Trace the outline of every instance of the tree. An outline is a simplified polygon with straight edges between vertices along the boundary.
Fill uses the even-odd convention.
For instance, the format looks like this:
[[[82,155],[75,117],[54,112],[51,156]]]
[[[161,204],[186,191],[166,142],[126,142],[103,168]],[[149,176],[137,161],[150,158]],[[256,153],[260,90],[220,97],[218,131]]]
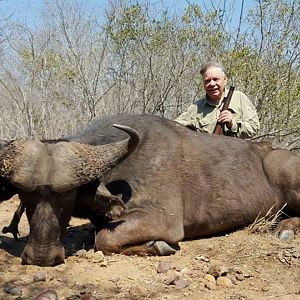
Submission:
[[[45,3],[39,26],[34,28],[20,22],[6,22],[3,32],[0,78],[1,103],[5,113],[1,115],[0,130],[3,137],[30,136],[41,138],[50,138],[72,133],[95,117],[112,114],[135,113],[150,113],[173,119],[203,93],[200,69],[204,62],[215,60],[223,62],[229,72],[230,83],[246,93],[257,107],[262,127],[258,137],[273,136],[276,142],[292,148],[299,135],[299,98],[300,92],[299,69],[299,3],[295,0],[258,0],[252,10],[245,12],[244,1],[227,1],[195,3],[189,1],[184,9],[173,11],[163,0],[155,3],[143,0],[127,1],[113,0],[108,3],[105,14],[85,6],[86,2],[59,0]]]

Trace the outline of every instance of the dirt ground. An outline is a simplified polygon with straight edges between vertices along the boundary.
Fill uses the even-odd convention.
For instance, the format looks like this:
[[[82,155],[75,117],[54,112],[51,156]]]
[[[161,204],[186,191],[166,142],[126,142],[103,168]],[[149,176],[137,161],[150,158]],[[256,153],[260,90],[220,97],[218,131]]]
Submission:
[[[21,264],[20,254],[26,242],[26,236],[29,230],[26,218],[24,215],[19,226],[21,237],[19,241],[15,241],[10,234],[0,234],[0,299],[34,299],[36,295],[47,289],[55,290],[59,299],[178,299],[265,299],[300,300],[300,235],[287,242],[281,241],[267,233],[252,233],[247,229],[242,230],[223,236],[184,242],[180,243],[181,250],[174,255],[167,257],[130,257],[122,255],[105,256],[100,252],[93,252],[94,231],[86,220],[72,219],[65,238],[65,245],[67,256],[64,264],[54,267],[25,266]],[[19,200],[15,198],[0,204],[0,229],[9,224]],[[49,297],[42,300],[54,299]]]

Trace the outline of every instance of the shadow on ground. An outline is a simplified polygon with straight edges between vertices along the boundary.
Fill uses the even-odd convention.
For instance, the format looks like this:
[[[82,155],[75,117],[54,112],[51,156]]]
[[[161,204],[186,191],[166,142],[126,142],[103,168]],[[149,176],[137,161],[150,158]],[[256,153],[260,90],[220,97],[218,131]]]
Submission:
[[[94,227],[90,224],[85,224],[77,226],[72,226],[67,229],[63,241],[66,253],[66,256],[73,256],[78,250],[82,249],[89,250],[94,248],[95,232]],[[2,249],[8,253],[16,257],[20,257],[23,250],[25,246],[27,241],[27,237],[23,237],[16,240],[14,238],[7,235],[0,235],[0,249]]]

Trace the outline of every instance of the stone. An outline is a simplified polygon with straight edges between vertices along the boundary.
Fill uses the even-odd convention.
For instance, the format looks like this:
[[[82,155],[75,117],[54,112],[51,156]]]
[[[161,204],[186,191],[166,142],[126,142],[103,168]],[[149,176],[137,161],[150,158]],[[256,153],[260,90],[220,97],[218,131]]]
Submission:
[[[81,249],[79,250],[74,254],[77,256],[83,258],[85,258],[87,254],[87,251],[85,249]]]
[[[195,260],[200,260],[205,262],[209,262],[210,261],[209,257],[208,257],[204,255],[200,255],[200,256],[195,257]]]
[[[228,273],[228,268],[223,265],[215,264],[216,265],[211,265],[208,271],[207,272],[207,273],[213,275],[211,276],[217,277],[225,275]]]
[[[9,286],[11,287],[4,288],[3,291],[8,294],[15,296],[17,296],[21,295],[22,291],[22,288],[18,286]]]
[[[9,267],[9,271],[12,272],[18,272],[19,268],[19,266],[17,265],[12,265]]]
[[[236,275],[231,274],[227,274],[226,277],[230,279],[233,284],[236,285],[237,284],[237,280]]]
[[[175,281],[179,280],[179,276],[175,275],[173,275],[169,277],[163,281],[166,285],[170,285],[174,284]]]
[[[104,255],[102,251],[96,251],[98,252],[93,252],[92,258],[92,262],[94,263],[98,263],[103,262],[106,260]]]
[[[87,258],[91,258],[94,257],[97,252],[96,253],[93,249],[89,249],[91,250],[86,251],[86,256]],[[98,252],[103,254],[102,251],[100,251]]]
[[[216,283],[219,286],[228,287],[232,287],[233,285],[232,281],[228,278],[223,276],[221,276],[217,278]]]
[[[41,281],[46,281],[47,276],[46,273],[42,272],[37,272],[34,276],[33,280],[36,282]]]
[[[243,281],[244,279],[244,275],[240,273],[237,273],[235,276],[235,278],[239,281]]]
[[[177,279],[179,280],[175,280],[174,283],[176,287],[176,288],[181,289],[186,287],[190,285],[190,281],[183,279]]]
[[[167,271],[173,269],[171,262],[159,262],[157,266],[157,273],[167,273]]]
[[[266,292],[270,290],[270,286],[267,285],[262,287],[262,291]]]
[[[210,274],[206,274],[204,277],[204,279],[208,282],[214,283],[215,285],[216,281],[215,277]]]
[[[217,288],[216,284],[212,282],[206,282],[205,285],[206,288],[210,290],[216,290]]]
[[[96,298],[90,294],[85,294],[81,296],[81,300],[96,300]]]
[[[34,300],[58,300],[58,296],[55,290],[51,289],[46,289],[35,297]]]

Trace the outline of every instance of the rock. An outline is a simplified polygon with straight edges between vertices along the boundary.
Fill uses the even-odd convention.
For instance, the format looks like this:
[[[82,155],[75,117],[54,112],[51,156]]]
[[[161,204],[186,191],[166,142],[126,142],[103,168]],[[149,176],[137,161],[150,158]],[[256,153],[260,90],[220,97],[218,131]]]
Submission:
[[[9,271],[12,272],[18,272],[19,268],[19,266],[17,265],[12,265],[9,267]]]
[[[54,270],[57,270],[61,272],[65,271],[67,267],[67,265],[65,264],[62,264],[52,267],[56,269]]]
[[[17,286],[8,286],[10,287],[6,287],[2,290],[6,293],[14,296],[19,296],[22,292],[22,288]]]
[[[235,278],[239,281],[243,281],[244,279],[244,275],[240,273],[237,273],[235,276]]]
[[[269,291],[270,287],[271,286],[263,286],[262,289],[262,291],[266,292]]]
[[[33,280],[36,282],[41,281],[46,281],[47,276],[46,273],[42,272],[37,272],[34,276]]]
[[[190,285],[190,281],[183,279],[177,279],[179,280],[175,280],[174,283],[176,287],[176,288],[181,289],[186,287]]]
[[[236,285],[237,284],[237,280],[236,275],[231,274],[227,274],[226,277],[231,280],[232,284]]]
[[[94,263],[98,263],[106,261],[105,257],[102,251],[96,251],[98,252],[94,252],[92,258],[92,262]]]
[[[108,266],[108,262],[105,260],[100,262],[100,267],[107,267]]]
[[[157,266],[157,273],[167,273],[167,271],[173,269],[171,262],[159,262]]]
[[[249,278],[253,276],[251,273],[252,272],[248,270],[244,270],[239,268],[236,268],[232,271],[236,273],[235,275],[237,280],[241,280],[240,281],[246,278]]]
[[[221,276],[217,278],[216,283],[219,286],[228,287],[232,287],[233,285],[232,281],[228,278],[223,276]]]
[[[216,284],[212,282],[209,282],[209,281],[205,283],[205,287],[210,290],[216,290],[217,288]]]
[[[210,260],[207,256],[203,255],[201,255],[194,258],[196,260],[200,260],[205,262],[209,262]]]
[[[89,258],[93,258],[94,257],[96,253],[99,253],[97,252],[96,252],[92,249],[88,250],[90,251],[86,251],[86,257]],[[101,250],[100,252],[99,250],[100,255],[102,253],[102,256],[104,256]]]
[[[20,265],[22,261],[23,260],[19,257],[15,257],[11,260],[11,264]]]
[[[215,285],[216,282],[215,277],[210,274],[206,274],[204,277],[204,279],[208,282],[214,283]]]
[[[85,258],[87,254],[87,251],[85,249],[81,249],[79,250],[74,254],[77,256],[83,258]]]
[[[174,275],[170,277],[169,277],[163,281],[166,285],[170,285],[174,284],[175,281],[179,280],[179,276],[175,275]]]
[[[244,278],[248,278],[253,277],[252,273],[249,271],[244,271],[243,274]]]
[[[279,234],[278,238],[283,241],[288,241],[294,238],[295,235],[293,230],[284,230]]]
[[[46,289],[35,297],[34,300],[58,300],[58,296],[55,290],[51,289]]]
[[[90,294],[85,294],[81,296],[81,300],[96,300],[96,298]]]
[[[222,265],[216,264],[214,265],[212,265],[207,272],[207,273],[213,275],[211,276],[217,277],[225,275],[228,273],[228,268]]]

